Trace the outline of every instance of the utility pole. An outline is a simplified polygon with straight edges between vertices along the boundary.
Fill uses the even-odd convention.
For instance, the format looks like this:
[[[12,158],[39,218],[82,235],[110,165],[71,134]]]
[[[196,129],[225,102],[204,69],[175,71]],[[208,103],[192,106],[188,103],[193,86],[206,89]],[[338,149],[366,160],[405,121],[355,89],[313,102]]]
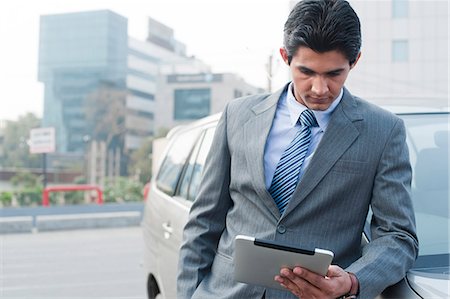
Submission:
[[[272,68],[273,60],[273,56],[271,53],[268,58],[268,61],[266,65],[267,79],[268,79],[267,84],[267,90],[270,94],[272,91],[272,78],[273,72]]]
[[[43,188],[45,189],[47,186],[47,153],[43,153],[42,155],[43,159],[43,165],[42,163],[43,169]]]

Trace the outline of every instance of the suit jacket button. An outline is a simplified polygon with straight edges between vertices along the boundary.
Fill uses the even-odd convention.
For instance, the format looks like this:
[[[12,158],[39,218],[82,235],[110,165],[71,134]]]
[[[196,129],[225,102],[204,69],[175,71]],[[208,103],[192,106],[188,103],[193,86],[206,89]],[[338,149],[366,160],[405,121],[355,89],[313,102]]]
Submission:
[[[283,225],[279,225],[277,228],[278,233],[283,234],[286,232],[286,227]]]

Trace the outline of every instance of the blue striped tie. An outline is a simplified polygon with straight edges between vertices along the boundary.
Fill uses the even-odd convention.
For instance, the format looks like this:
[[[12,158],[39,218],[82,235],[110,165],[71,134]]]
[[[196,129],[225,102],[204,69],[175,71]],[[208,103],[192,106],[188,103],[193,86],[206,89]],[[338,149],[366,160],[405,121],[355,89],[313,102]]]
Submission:
[[[271,185],[268,190],[274,199],[282,215],[296,187],[300,170],[305,159],[311,139],[311,127],[315,127],[318,126],[315,116],[311,110],[307,109],[301,113],[298,121],[302,126],[302,127],[282,155],[277,165]]]

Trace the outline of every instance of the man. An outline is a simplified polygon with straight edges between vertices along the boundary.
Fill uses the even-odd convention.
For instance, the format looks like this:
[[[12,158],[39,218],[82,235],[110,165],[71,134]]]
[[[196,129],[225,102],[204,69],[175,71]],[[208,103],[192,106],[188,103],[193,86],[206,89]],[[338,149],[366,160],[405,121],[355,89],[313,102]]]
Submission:
[[[418,249],[413,212],[409,193],[411,173],[403,123],[399,118],[350,94],[343,86],[348,74],[360,57],[361,36],[359,19],[348,3],[342,0],[305,0],[297,4],[289,16],[284,28],[284,47],[280,49],[281,56],[290,69],[293,81],[272,95],[250,96],[232,101],[225,109],[219,122],[207,162],[198,196],[192,207],[184,233],[184,242],[180,251],[179,272],[177,289],[179,298],[345,298],[373,298],[403,277],[416,258]],[[325,278],[299,267],[281,270],[275,278],[287,291],[282,291],[236,282],[233,277],[234,238],[241,234],[293,244],[305,248],[324,248],[335,252],[335,257]],[[371,224],[372,242],[361,249],[361,235],[369,207],[373,213]]]

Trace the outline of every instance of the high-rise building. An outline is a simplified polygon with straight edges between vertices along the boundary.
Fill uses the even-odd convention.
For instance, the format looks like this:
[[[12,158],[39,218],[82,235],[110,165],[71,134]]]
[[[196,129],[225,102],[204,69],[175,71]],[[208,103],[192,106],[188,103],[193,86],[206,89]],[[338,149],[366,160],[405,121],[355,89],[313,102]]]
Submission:
[[[88,101],[88,95],[93,94],[104,82],[118,90],[126,87],[127,57],[127,19],[111,11],[109,10],[41,16],[40,27],[39,56],[39,64],[38,79],[45,85],[43,127],[51,126],[56,128],[57,152],[63,153],[70,152],[83,152],[86,146],[83,141],[96,130],[90,126],[92,122],[87,121],[87,113],[90,109],[94,109]]]

